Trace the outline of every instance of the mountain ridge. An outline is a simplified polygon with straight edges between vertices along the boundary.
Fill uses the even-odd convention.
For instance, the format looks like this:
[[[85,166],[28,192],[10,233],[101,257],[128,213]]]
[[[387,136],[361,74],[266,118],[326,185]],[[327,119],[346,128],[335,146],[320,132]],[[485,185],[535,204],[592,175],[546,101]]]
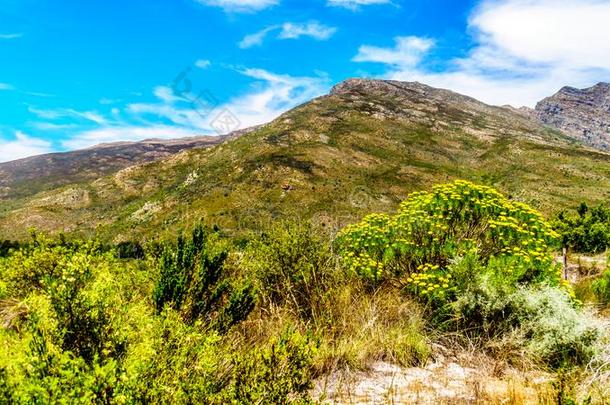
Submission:
[[[0,201],[7,198],[28,196],[58,186],[95,179],[134,165],[145,163],[171,156],[182,151],[194,148],[211,147],[247,133],[258,127],[252,127],[232,132],[225,135],[209,135],[184,138],[164,139],[147,139],[139,141],[123,141],[98,144],[87,148],[63,152],[48,153],[0,163]]]

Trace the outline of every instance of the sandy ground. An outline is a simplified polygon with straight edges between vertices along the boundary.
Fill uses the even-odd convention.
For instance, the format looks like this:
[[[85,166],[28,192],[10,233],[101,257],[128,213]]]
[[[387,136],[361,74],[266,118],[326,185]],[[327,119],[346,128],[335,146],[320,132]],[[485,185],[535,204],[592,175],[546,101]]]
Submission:
[[[454,362],[435,362],[420,368],[404,368],[385,362],[376,362],[368,371],[348,372],[337,372],[317,381],[312,393],[314,399],[324,404],[495,404],[527,404],[552,403],[551,380],[549,376],[541,373],[537,374],[520,375],[515,372],[508,372],[500,378],[491,375],[483,369],[463,366]]]

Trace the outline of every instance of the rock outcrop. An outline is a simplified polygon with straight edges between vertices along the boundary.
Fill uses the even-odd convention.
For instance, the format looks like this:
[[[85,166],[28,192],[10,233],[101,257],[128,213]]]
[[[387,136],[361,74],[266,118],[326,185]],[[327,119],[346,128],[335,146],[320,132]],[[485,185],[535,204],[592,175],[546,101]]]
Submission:
[[[558,93],[539,102],[535,109],[535,116],[543,123],[557,129],[574,138],[593,147],[605,150],[610,150],[610,83],[599,83],[592,87],[584,89],[578,89],[571,87],[563,87]]]

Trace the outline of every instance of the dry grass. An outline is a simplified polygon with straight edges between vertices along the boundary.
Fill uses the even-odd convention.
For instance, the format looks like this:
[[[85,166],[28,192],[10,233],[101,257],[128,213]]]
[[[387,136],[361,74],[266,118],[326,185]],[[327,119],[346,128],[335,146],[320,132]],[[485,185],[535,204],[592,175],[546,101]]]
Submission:
[[[5,299],[0,301],[0,324],[3,328],[8,329],[12,329],[16,327],[20,320],[25,319],[28,315],[30,311],[29,307],[24,303],[16,299]]]
[[[362,292],[361,287],[356,285],[341,289],[332,302],[331,317],[327,326],[321,333],[325,337],[321,343],[317,367],[319,373],[326,374],[342,368],[361,369],[376,361],[385,361],[406,366],[420,364],[426,360],[430,354],[429,339],[424,333],[424,316],[421,307],[415,303],[405,299],[396,289],[382,289],[371,295]]]
[[[320,304],[324,317],[314,321],[302,318],[293,312],[289,306],[273,306],[254,314],[237,329],[238,341],[253,343],[263,341],[287,328],[295,328],[304,333],[309,333],[317,340],[318,347],[314,361],[314,375],[326,375],[338,370],[364,370],[377,361],[384,361],[406,366],[410,366],[425,363],[431,352],[428,338],[424,332],[424,321],[422,308],[417,304],[406,299],[396,289],[382,289],[373,294],[365,292],[363,286],[351,280],[349,284],[333,290]]]

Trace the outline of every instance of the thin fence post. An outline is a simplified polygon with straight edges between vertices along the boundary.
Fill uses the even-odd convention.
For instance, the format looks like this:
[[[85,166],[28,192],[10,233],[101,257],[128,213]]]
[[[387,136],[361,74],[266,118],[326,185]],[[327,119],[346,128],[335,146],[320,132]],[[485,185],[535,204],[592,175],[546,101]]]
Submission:
[[[568,265],[567,252],[567,248],[565,247],[563,247],[563,272],[564,280],[568,280]]]

